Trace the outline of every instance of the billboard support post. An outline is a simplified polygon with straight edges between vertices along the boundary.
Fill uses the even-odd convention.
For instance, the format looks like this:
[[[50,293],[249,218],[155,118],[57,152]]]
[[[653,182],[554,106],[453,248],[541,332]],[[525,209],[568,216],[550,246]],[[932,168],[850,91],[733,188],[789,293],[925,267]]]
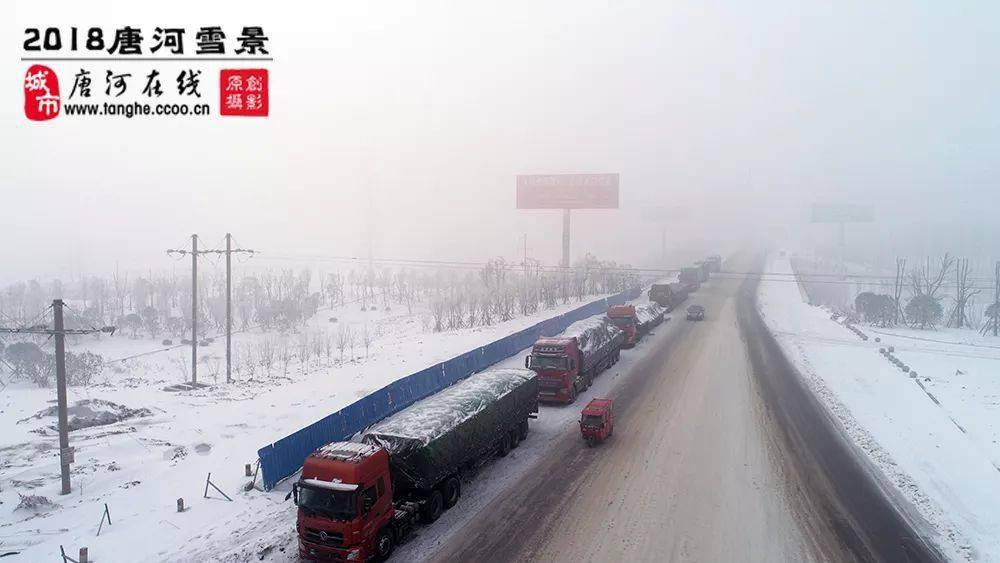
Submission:
[[[561,267],[566,268],[570,267],[570,213],[572,209],[619,209],[619,176],[616,172],[602,174],[561,174],[517,175],[517,199],[516,208],[521,209],[561,209],[563,213],[563,226]]]
[[[563,209],[563,222],[562,245],[562,257],[561,264],[563,268],[569,268],[570,264],[570,209]]]
[[[811,223],[834,223],[838,225],[839,256],[841,273],[846,273],[846,239],[845,232],[847,223],[865,223],[874,221],[874,215],[871,209],[867,207],[848,203],[834,203],[830,204],[813,204],[811,211]]]

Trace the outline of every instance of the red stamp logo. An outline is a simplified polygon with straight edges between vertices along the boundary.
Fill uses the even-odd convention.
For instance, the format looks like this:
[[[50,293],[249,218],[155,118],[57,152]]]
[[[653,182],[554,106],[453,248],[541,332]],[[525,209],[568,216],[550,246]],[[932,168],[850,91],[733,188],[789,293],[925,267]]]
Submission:
[[[31,120],[40,121],[52,119],[59,114],[61,106],[59,87],[57,75],[49,67],[35,64],[31,66],[25,75],[24,88],[24,109],[26,117]]]
[[[268,69],[222,69],[220,75],[220,114],[232,116],[268,116]]]

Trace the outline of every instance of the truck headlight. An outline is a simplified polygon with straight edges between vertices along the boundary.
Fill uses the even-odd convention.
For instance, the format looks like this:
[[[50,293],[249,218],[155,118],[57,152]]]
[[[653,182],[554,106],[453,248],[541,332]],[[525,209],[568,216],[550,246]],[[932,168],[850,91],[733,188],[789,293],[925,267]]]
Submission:
[[[362,560],[362,550],[359,548],[354,548],[349,550],[346,556],[346,560],[351,561],[358,561]]]

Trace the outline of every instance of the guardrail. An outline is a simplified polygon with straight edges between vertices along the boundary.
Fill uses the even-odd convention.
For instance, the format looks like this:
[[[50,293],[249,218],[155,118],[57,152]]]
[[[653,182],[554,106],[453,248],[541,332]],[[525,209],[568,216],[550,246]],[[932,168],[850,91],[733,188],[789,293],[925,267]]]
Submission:
[[[307,456],[319,447],[331,442],[347,440],[361,430],[469,376],[532,346],[539,337],[556,335],[578,320],[605,312],[609,306],[618,305],[641,296],[641,289],[635,289],[589,303],[566,313],[547,319],[520,331],[397,380],[312,424],[259,449],[258,453],[265,491],[270,490],[279,482],[298,471]]]

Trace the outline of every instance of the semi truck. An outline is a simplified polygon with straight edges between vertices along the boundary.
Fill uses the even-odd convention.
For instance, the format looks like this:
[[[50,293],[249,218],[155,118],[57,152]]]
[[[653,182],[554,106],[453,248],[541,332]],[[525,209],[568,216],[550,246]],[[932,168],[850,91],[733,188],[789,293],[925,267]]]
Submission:
[[[634,346],[655,326],[662,322],[664,309],[655,303],[650,303],[637,306],[632,305],[610,306],[607,313],[608,319],[624,333],[624,337],[622,347],[629,348]]]
[[[636,315],[639,321],[639,327],[643,334],[647,333],[653,328],[661,324],[664,318],[665,310],[664,308],[655,303],[645,303],[636,307]]]
[[[685,284],[678,282],[670,282],[672,283],[652,284],[647,294],[650,301],[655,302],[667,312],[671,311],[687,299],[690,291]]]
[[[689,293],[697,291],[700,287],[701,277],[702,276],[700,267],[695,266],[682,268],[678,276],[679,282],[684,285]]]
[[[695,264],[698,269],[699,277],[699,281],[703,283],[708,281],[710,278],[710,272],[711,274],[710,265],[705,261],[697,261]]]
[[[538,399],[545,402],[574,403],[579,393],[589,388],[595,378],[605,369],[618,361],[626,335],[604,316],[585,319],[571,325],[560,336],[540,338],[533,346],[531,354],[525,358],[525,366],[539,374]]]
[[[622,305],[609,307],[607,314],[609,321],[622,331],[624,336],[622,346],[624,348],[629,348],[635,346],[641,337],[638,318],[636,314],[636,308],[632,305]]]
[[[721,256],[717,255],[712,255],[707,257],[705,261],[708,265],[711,273],[717,273],[721,271],[722,260]]]
[[[460,499],[462,474],[497,455],[504,456],[528,436],[528,420],[538,412],[538,375],[527,369],[493,369],[474,375],[371,426],[348,441],[330,443],[317,449],[304,460],[301,476],[290,492],[297,506],[297,530],[300,557],[309,560],[362,561],[387,559],[396,545],[420,523],[431,523]]]

